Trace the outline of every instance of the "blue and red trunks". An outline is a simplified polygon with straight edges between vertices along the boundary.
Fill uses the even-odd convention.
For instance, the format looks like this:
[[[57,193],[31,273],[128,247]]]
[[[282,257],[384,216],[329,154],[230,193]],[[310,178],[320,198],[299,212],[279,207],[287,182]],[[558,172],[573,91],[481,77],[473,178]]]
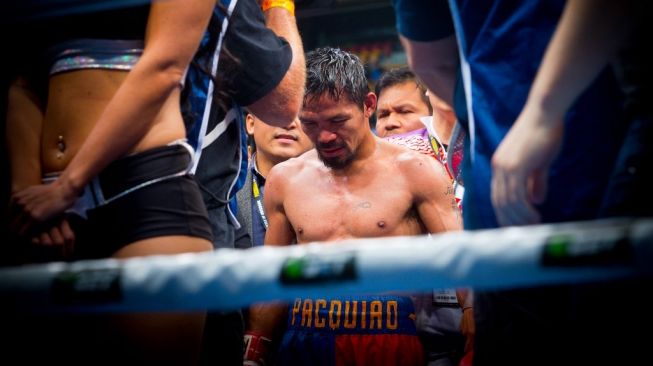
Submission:
[[[278,364],[283,365],[323,365],[327,366],[360,365],[423,365],[424,361],[422,347],[416,332],[414,307],[410,298],[402,296],[388,295],[378,296],[355,296],[328,298],[308,298],[296,299],[289,309],[287,329],[280,346]]]

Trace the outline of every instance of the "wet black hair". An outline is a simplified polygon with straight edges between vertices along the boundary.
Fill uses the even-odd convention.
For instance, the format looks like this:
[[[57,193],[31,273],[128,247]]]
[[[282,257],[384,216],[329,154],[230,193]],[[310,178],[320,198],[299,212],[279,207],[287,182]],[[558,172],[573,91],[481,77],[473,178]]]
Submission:
[[[337,48],[325,47],[316,49],[308,53],[306,57],[307,73],[307,77],[305,90],[304,103],[320,97],[326,93],[335,100],[340,100],[341,97],[345,97],[356,104],[363,110],[364,102],[369,89],[364,67],[359,58],[355,55]]]

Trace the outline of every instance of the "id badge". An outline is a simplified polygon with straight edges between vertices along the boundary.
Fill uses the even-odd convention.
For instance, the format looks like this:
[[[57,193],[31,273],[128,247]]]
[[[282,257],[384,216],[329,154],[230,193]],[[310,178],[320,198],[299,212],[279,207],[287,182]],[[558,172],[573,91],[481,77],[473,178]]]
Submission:
[[[444,307],[459,307],[459,305],[455,289],[439,289],[433,290],[433,304],[437,306]]]

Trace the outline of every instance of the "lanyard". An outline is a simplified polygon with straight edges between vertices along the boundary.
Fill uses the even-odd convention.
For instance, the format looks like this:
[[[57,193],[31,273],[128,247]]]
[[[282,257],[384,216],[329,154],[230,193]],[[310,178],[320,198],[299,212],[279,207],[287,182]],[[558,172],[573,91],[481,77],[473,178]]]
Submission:
[[[267,230],[268,226],[268,221],[264,209],[262,200],[262,196],[260,191],[258,181],[256,177],[256,173],[252,171],[252,194],[255,202],[262,222],[265,229]]]
[[[451,180],[455,183],[455,179],[454,179],[452,174],[449,170],[447,163],[447,153],[440,141],[433,135],[429,134],[430,144],[434,152],[437,159],[441,162],[445,169]]]
[[[434,136],[429,133],[429,141],[431,144],[431,148],[440,161],[442,161],[442,155],[440,149],[441,147],[439,143],[438,144],[438,139],[434,138],[436,137]]]
[[[434,153],[440,162],[441,162],[446,165],[446,160],[444,148],[439,142],[437,138],[429,133],[429,139],[431,148],[433,149]]]

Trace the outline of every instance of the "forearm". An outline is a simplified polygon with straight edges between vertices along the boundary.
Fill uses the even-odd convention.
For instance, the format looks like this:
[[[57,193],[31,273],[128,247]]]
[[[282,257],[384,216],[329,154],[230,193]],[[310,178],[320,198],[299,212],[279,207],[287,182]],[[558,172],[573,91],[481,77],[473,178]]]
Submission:
[[[460,306],[463,311],[469,309],[473,307],[473,292],[471,289],[467,288],[458,288],[460,289],[456,289],[456,291],[458,302]]]
[[[572,0],[567,3],[555,33],[547,49],[527,101],[527,107],[540,109],[549,116],[550,123],[560,123],[566,111],[576,99],[613,58],[630,30],[629,21],[632,17],[632,5],[629,1],[593,0]]]
[[[301,61],[300,64],[304,66],[303,47],[302,41],[297,28],[295,15],[283,7],[272,7],[264,12],[266,20],[266,26],[279,36],[287,40],[293,50],[293,62]]]
[[[431,90],[439,97],[449,105],[453,105],[453,98],[459,61],[457,43],[454,35],[439,40],[422,42],[418,41],[414,41],[400,35],[400,40],[406,52],[407,57],[407,61],[410,67],[428,87]]]
[[[462,313],[460,327],[461,332],[466,339],[464,349],[466,353],[472,351],[473,351],[475,332],[475,324],[473,306],[473,290],[469,289],[457,289],[456,291],[458,300]]]
[[[283,303],[262,303],[260,304],[255,304],[250,307],[249,320],[247,327],[247,331],[255,332],[266,336],[274,340],[283,329],[288,310],[287,304]]]
[[[264,12],[266,19],[266,25],[279,36],[287,40],[292,50],[292,60],[289,68],[279,84],[268,94],[248,107],[260,118],[270,124],[284,126],[295,118],[299,111],[303,100],[303,93],[306,74],[304,52],[302,41],[298,31],[294,15],[286,9],[281,7],[272,7]]]

